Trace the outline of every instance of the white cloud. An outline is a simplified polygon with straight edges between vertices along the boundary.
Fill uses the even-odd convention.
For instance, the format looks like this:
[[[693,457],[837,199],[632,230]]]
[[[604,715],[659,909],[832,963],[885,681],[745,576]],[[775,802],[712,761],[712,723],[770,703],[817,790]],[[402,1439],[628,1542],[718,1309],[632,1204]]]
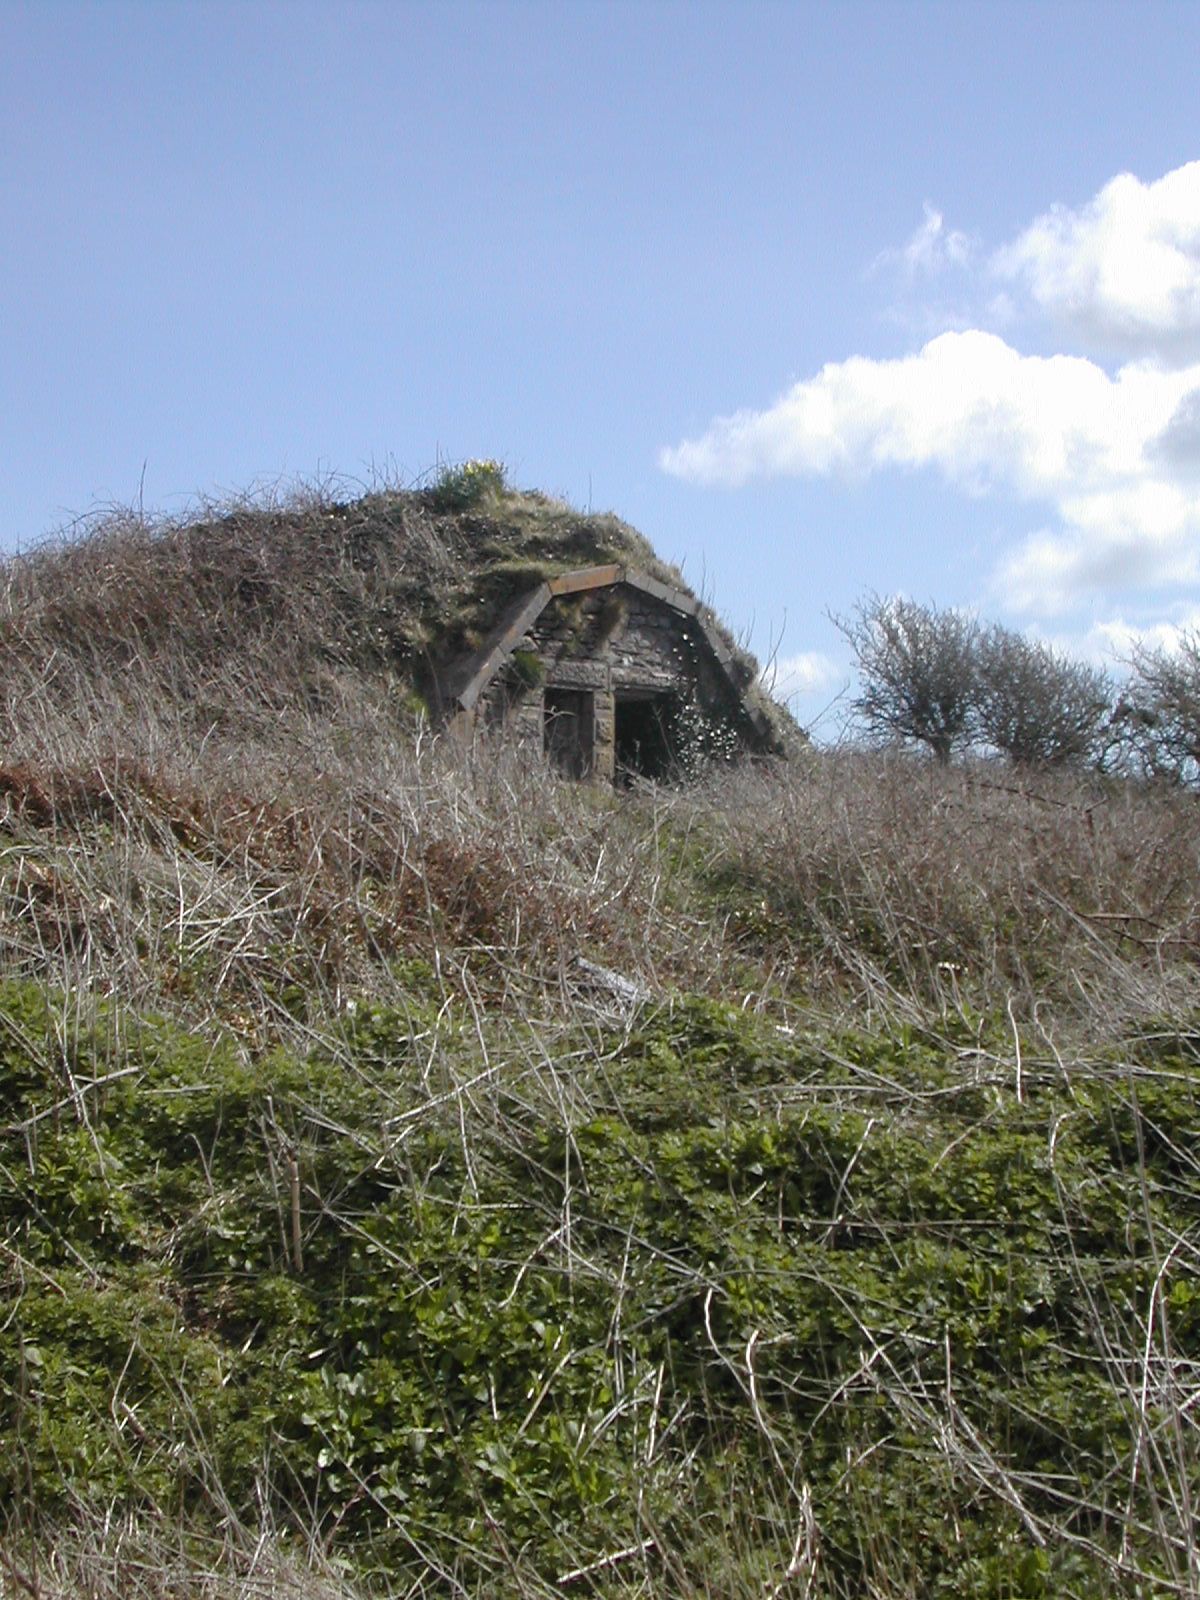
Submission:
[[[1078,209],[1055,205],[992,258],[993,271],[1025,288],[1039,308],[1065,320],[1105,346],[1157,354],[1166,360],[1188,359],[1200,349],[1200,162],[1195,160],[1147,184],[1127,172],[1110,180],[1089,203]]]
[[[1054,611],[1081,591],[1123,584],[1193,582],[1200,548],[1200,366],[1171,370],[1149,362],[1129,363],[1112,376],[1082,356],[1024,356],[994,334],[973,330],[941,334],[912,356],[884,361],[860,357],[826,365],[815,377],[799,382],[768,408],[717,419],[702,436],[661,452],[660,463],[668,472],[706,485],[736,485],[760,476],[862,474],[890,467],[935,469],[956,486],[974,495],[999,492],[1052,509],[1055,524],[1030,538],[1005,564],[998,577],[1006,601],[1026,610]]]
[[[1131,622],[1120,616],[1097,622],[1082,636],[1062,641],[1063,647],[1070,653],[1098,663],[1109,664],[1126,662],[1137,648],[1176,650],[1184,633],[1196,634],[1200,629],[1200,607],[1192,606],[1179,611],[1172,619],[1146,623]]]
[[[879,259],[902,265],[910,282],[961,267],[980,320],[1011,329],[1031,310],[1069,320],[1100,356],[1121,349],[1132,357],[1114,370],[1084,355],[1025,355],[997,334],[942,316],[942,331],[912,354],[894,360],[858,356],[831,362],[766,406],[716,418],[704,432],[659,453],[663,470],[703,485],[736,486],[761,477],[863,475],[894,469],[934,471],[961,492],[1021,502],[1024,536],[999,564],[992,586],[1004,604],[1028,613],[1060,614],[1083,596],[1200,583],[1200,160],[1146,184],[1128,173],[1115,177],[1083,208],[1053,207],[989,260],[927,203],[923,223],[904,245]]]
[[[1180,409],[1187,420],[1200,390],[1200,368],[1167,373],[1146,364],[1130,364],[1112,378],[1092,362],[1077,356],[1025,357],[994,334],[971,330],[938,335],[913,356],[881,360],[859,357],[827,365],[814,377],[797,383],[770,407],[717,419],[702,437],[661,452],[661,466],[675,475],[710,484],[736,485],[757,476],[859,473],[885,466],[938,467],[950,479],[981,492],[990,484],[1004,484],[1029,498],[1052,497],[1092,484],[1137,481],[1147,470],[1147,449],[1176,432]]]
[[[935,275],[951,267],[964,268],[970,263],[973,245],[966,234],[946,228],[943,214],[925,201],[923,221],[902,248],[884,250],[873,264],[873,269],[899,262],[911,278],[921,274]]]
[[[788,701],[797,697],[829,692],[848,675],[828,656],[815,650],[796,654],[771,662],[763,669],[762,680],[768,692],[781,701]]]
[[[1021,610],[1045,614],[1063,610],[1080,594],[1154,587],[1175,587],[1196,582],[1200,571],[1200,499],[1167,482],[1148,477],[1139,483],[1102,485],[1062,499],[1060,509],[1065,528],[1033,534],[999,569],[994,585],[1007,603]]]

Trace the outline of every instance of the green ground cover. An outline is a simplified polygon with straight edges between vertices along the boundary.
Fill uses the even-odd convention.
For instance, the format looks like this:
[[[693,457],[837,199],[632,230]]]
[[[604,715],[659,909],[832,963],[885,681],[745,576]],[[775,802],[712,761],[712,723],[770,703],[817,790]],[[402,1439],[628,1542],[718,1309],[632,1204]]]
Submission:
[[[811,1592],[1020,1596],[1120,1591],[1121,1569],[1159,1575],[1165,1595],[1187,1580],[1181,1499],[1196,1468],[1170,1356],[1198,1348],[1200,1302],[1190,1258],[1200,1220],[1194,1040],[1157,1037],[1081,1069],[1031,1064],[1018,1086],[992,1056],[911,1035],[793,1036],[715,1001],[681,998],[645,1008],[628,1026],[578,1030],[542,1055],[532,1029],[475,1027],[465,1004],[445,1006],[431,986],[403,1009],[364,1008],[347,1018],[332,1050],[247,1052],[105,1004],[63,1034],[64,997],[12,983],[0,990],[3,1244],[9,1307],[0,1344],[4,1500],[34,1523],[130,1503],[185,1524],[258,1504],[290,1538],[351,1544],[360,1576],[522,1592],[628,1550],[638,1552],[577,1582],[620,1591],[632,1577],[701,1591],[717,1569],[728,1594],[804,1582]]]

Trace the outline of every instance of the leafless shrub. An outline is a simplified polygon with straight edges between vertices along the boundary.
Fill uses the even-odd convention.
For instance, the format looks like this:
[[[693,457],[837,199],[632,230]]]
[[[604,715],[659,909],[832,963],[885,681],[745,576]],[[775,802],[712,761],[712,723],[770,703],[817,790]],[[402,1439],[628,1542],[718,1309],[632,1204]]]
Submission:
[[[874,595],[861,603],[851,618],[834,618],[853,650],[862,686],[853,706],[868,733],[878,740],[926,747],[944,764],[955,753],[974,749],[999,754],[1026,768],[1100,763],[1112,743],[1112,688],[1105,673],[1000,625],[983,628],[970,616],[898,597],[884,599]]]
[[[978,729],[983,741],[1022,767],[1043,767],[1093,763],[1102,748],[1113,699],[1112,688],[1102,670],[1071,660],[1049,646],[995,624],[979,637]]]
[[[902,597],[884,598],[874,595],[861,602],[850,617],[834,619],[853,651],[861,682],[861,692],[852,704],[869,732],[878,739],[924,745],[943,763],[972,738],[978,676],[978,625],[964,613],[923,605]]]
[[[1200,631],[1182,632],[1174,648],[1137,646],[1129,659],[1132,681],[1118,709],[1119,719],[1138,766],[1152,777],[1193,785],[1200,781]]]

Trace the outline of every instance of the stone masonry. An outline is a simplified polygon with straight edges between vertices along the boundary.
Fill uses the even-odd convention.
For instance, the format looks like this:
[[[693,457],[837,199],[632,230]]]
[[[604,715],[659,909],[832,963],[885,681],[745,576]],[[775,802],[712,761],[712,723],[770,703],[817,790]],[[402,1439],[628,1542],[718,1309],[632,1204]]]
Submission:
[[[452,725],[464,732],[479,725],[503,728],[540,749],[549,744],[548,719],[562,718],[563,737],[555,736],[555,746],[574,735],[594,777],[614,778],[621,704],[696,705],[708,716],[730,726],[752,748],[768,748],[771,735],[760,714],[745,703],[726,647],[704,621],[694,596],[617,566],[587,569],[553,578],[513,602],[479,650],[451,673],[445,689],[452,708]]]
[[[480,698],[484,716],[492,727],[501,724],[534,743],[542,741],[545,689],[589,690],[594,698],[593,769],[598,779],[614,777],[616,725],[615,711],[617,694],[671,695],[710,704],[715,700],[727,714],[737,712],[728,686],[712,668],[695,622],[654,598],[624,584],[611,589],[553,600],[515,646],[506,669],[500,673]]]

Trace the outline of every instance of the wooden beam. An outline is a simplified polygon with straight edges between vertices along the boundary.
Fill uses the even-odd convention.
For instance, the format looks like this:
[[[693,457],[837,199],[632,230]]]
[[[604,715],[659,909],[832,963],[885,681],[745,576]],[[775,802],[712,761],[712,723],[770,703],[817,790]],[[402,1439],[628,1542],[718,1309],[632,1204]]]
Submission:
[[[531,592],[521,597],[508,608],[484,643],[465,665],[461,684],[450,694],[465,710],[473,710],[481,693],[510,655],[551,598],[549,586],[542,582]]]
[[[547,583],[551,596],[558,597],[610,586],[625,580],[626,572],[622,566],[613,564],[572,571],[550,578]]]
[[[647,574],[631,569],[626,569],[624,580],[627,584],[659,600],[683,614],[694,616],[698,614],[699,604],[695,597],[678,588],[663,583]]]

